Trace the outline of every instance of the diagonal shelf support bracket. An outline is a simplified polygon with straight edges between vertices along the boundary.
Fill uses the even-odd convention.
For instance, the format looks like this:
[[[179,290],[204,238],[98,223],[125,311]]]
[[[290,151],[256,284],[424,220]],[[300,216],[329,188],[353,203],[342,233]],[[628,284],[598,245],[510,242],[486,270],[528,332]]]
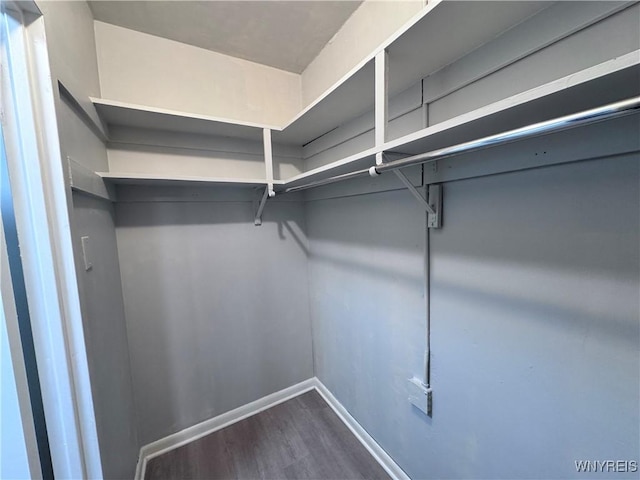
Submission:
[[[254,207],[256,212],[254,220],[254,226],[262,226],[262,216],[266,203],[266,202],[269,197],[269,186],[267,186],[264,191],[260,200],[254,201]]]
[[[427,228],[441,228],[442,223],[441,219],[442,201],[442,186],[438,184],[432,184],[427,187],[427,198],[426,200],[405,174],[399,170],[393,170],[393,171],[409,191],[427,211]]]

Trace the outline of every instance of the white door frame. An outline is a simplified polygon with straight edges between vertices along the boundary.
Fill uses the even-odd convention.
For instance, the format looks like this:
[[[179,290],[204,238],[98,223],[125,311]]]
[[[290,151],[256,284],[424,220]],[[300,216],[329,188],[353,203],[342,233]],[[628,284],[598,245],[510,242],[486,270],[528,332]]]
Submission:
[[[23,264],[26,289],[54,473],[56,478],[102,478],[102,473],[77,283],[53,92],[43,19],[34,3],[1,0],[0,103],[4,140]]]

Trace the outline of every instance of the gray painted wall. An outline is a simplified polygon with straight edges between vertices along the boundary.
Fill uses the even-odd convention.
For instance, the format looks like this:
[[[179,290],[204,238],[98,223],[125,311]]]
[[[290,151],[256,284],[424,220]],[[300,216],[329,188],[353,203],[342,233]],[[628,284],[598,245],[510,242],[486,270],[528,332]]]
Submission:
[[[306,216],[309,241],[310,298],[316,375],[412,478],[566,478],[577,476],[574,460],[639,460],[640,303],[639,216],[640,160],[635,155],[447,183],[445,187],[444,228],[430,236],[431,383],[434,389],[434,416],[430,419],[408,403],[407,378],[424,378],[423,356],[427,347],[425,283],[425,215],[406,191],[392,191],[394,179],[359,180],[306,192]],[[431,103],[430,125],[503,96],[505,87],[513,92],[638,48],[637,5]],[[590,141],[609,147],[608,156],[622,143],[639,145],[636,130],[616,129],[612,123],[467,157],[496,164],[516,163],[538,151],[572,159],[598,155]],[[472,54],[447,69],[447,85],[463,79],[466,67],[474,65]],[[473,55],[499,56],[502,50],[487,43]],[[449,169],[457,161],[439,162],[439,173]],[[432,87],[434,78],[426,78],[424,87]],[[603,27],[611,41],[602,43]],[[585,48],[597,39],[598,48]]]
[[[425,424],[420,414],[412,410],[407,400],[407,379],[414,376],[423,377],[426,342],[426,309],[424,277],[424,249],[426,225],[424,212],[406,191],[398,190],[359,196],[308,202],[306,210],[310,246],[309,265],[310,307],[314,340],[314,360],[316,375],[360,423],[405,469],[419,449],[412,446]]]
[[[574,460],[639,460],[640,292],[640,157],[630,157],[584,162],[449,183],[444,188],[445,227],[431,235],[431,379],[434,390],[434,416],[429,419],[407,402],[406,378],[421,374],[425,324],[423,261],[424,215],[407,192],[390,192],[309,202],[306,207],[309,240],[311,307],[316,375],[412,478],[577,478]]]
[[[253,206],[251,201],[242,201],[242,192],[230,189],[228,198],[220,198],[224,189],[138,189],[134,187],[119,191],[121,202],[116,206],[117,232],[140,440],[145,444],[312,377],[311,333],[308,309],[306,244],[302,203],[272,201],[267,205],[261,228],[253,226]],[[157,200],[162,197],[164,201],[145,201],[145,190]]]
[[[68,185],[68,196],[85,338],[103,472],[105,478],[133,478],[139,450],[137,437],[128,345],[125,322],[112,205],[71,191]],[[66,167],[67,156],[92,171],[108,170],[106,148],[75,110],[59,97],[57,83],[60,79],[85,106],[89,96],[100,96],[92,15],[86,2],[38,2],[44,15],[62,152]],[[89,236],[89,250],[92,269],[85,272],[80,241],[81,236]]]
[[[115,230],[113,204],[92,198],[82,194],[73,194],[74,233],[77,240],[83,236],[89,236],[88,255],[92,268],[86,272],[81,251],[76,256],[76,267],[78,274],[86,344],[90,370],[103,469],[105,478],[132,478],[138,458],[139,446],[136,425],[130,360],[124,312]]]

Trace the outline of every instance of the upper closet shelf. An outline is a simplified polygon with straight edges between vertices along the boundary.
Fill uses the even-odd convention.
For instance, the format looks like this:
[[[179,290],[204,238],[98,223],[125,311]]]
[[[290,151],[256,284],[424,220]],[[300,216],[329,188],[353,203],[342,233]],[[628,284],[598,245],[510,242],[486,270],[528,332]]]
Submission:
[[[285,127],[247,123],[221,118],[133,104],[106,99],[90,98],[104,123],[108,126],[124,126],[260,140],[263,127],[273,130],[273,143],[304,145],[325,134],[342,124],[374,108],[375,75],[373,58],[380,49],[388,48],[390,56],[389,95],[399,93],[433,72],[453,62],[465,54],[544,7],[546,2],[433,2],[424,11],[395,36],[391,38],[299,114]],[[451,34],[451,25],[455,25],[456,35]]]
[[[388,93],[392,96],[404,90],[413,84],[451,64],[538,12],[548,7],[552,3],[545,1],[431,1],[424,9],[421,18],[390,42],[387,47],[389,58],[389,68]]]
[[[103,122],[109,127],[114,126],[135,127],[160,130],[248,139],[261,142],[264,128],[277,128],[272,126],[240,122],[211,116],[182,112],[103,99],[90,98]]]
[[[386,143],[380,150],[411,155],[449,146],[578,112],[640,95],[640,50],[639,50],[523,92],[519,94],[506,98]]]
[[[299,114],[281,131],[273,131],[273,141],[277,143],[304,145],[329,132],[348,120],[355,118],[373,108],[375,79],[374,62],[370,61],[345,78]]]
[[[434,0],[417,16],[398,32],[299,114],[280,132],[273,132],[274,142],[289,143],[304,145],[325,134],[348,121],[374,109],[375,82],[374,57],[379,52],[387,48],[389,55],[388,95],[393,96],[407,89],[425,77],[456,61],[461,57],[549,5],[543,1],[474,2],[440,1]]]
[[[372,148],[342,159],[302,173],[288,179],[284,182],[286,187],[296,186],[300,184],[318,180],[364,168],[368,168],[375,164],[375,155],[380,149]]]
[[[103,122],[108,126],[132,127],[247,139],[264,143],[267,177],[271,168],[269,164],[272,143],[302,146],[369,112],[373,113],[377,95],[379,106],[406,89],[419,83],[423,96],[421,102],[428,105],[434,98],[427,99],[424,92],[436,89],[444,96],[448,91],[437,82],[446,82],[450,71],[463,58],[465,66],[476,65],[483,53],[479,48],[499,37],[496,49],[510,49],[482,72],[485,76],[504,66],[502,56],[513,61],[542,47],[536,40],[514,48],[517,55],[512,55],[509,29],[521,24],[527,33],[553,15],[555,3],[542,1],[467,2],[432,0],[420,13],[298,115],[284,128],[233,121],[226,119],[100,99],[91,99]],[[380,128],[376,117],[376,142],[371,141],[360,151],[274,184],[290,187],[374,165],[376,154],[383,152],[410,155],[448,146],[617,101],[640,94],[640,51],[636,51],[506,98],[496,99],[483,106],[386,142],[377,138]],[[194,176],[166,176],[110,172],[101,175],[109,183],[157,184],[194,183],[258,186],[268,184],[266,179],[218,178]],[[386,73],[379,77],[376,90],[375,56],[386,49]],[[557,40],[571,28],[562,24],[553,38]],[[472,82],[477,69],[471,68],[464,81]],[[578,18],[576,26],[586,24],[587,20]],[[271,130],[271,136],[262,136],[265,128]],[[591,12],[586,17],[598,17],[598,12]]]
[[[375,154],[379,152],[395,153],[408,156],[456,144],[589,109],[640,95],[640,50],[628,54],[581,71],[455,117],[386,143],[303,173],[286,180],[285,187],[293,187],[373,166],[375,162]]]
[[[263,179],[252,179],[232,178],[193,176],[167,175],[153,174],[120,173],[113,172],[96,172],[107,183],[123,185],[142,185],[165,186],[194,185],[212,185],[242,187],[263,187],[267,185],[267,181]],[[285,183],[280,181],[273,181],[277,185]]]

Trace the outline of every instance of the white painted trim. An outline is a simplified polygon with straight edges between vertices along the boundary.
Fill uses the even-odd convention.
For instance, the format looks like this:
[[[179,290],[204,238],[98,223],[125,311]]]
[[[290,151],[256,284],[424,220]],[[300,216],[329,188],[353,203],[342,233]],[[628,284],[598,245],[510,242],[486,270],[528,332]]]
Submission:
[[[261,398],[255,401],[190,427],[144,446],[141,449],[134,480],[144,480],[148,461],[156,457],[215,432],[314,389],[319,393],[340,419],[388,474],[395,480],[411,480],[408,476],[352,416],[348,412],[320,381],[317,376]]]
[[[394,480],[410,480],[410,478],[391,457],[357,421],[333,395],[321,381],[315,377],[316,389],[322,397],[354,435],[381,466]]]
[[[156,441],[141,448],[135,479],[140,480],[144,479],[147,462],[151,459],[224,428],[290,399],[316,388],[316,381],[314,377],[269,395],[220,415],[212,418]]]

